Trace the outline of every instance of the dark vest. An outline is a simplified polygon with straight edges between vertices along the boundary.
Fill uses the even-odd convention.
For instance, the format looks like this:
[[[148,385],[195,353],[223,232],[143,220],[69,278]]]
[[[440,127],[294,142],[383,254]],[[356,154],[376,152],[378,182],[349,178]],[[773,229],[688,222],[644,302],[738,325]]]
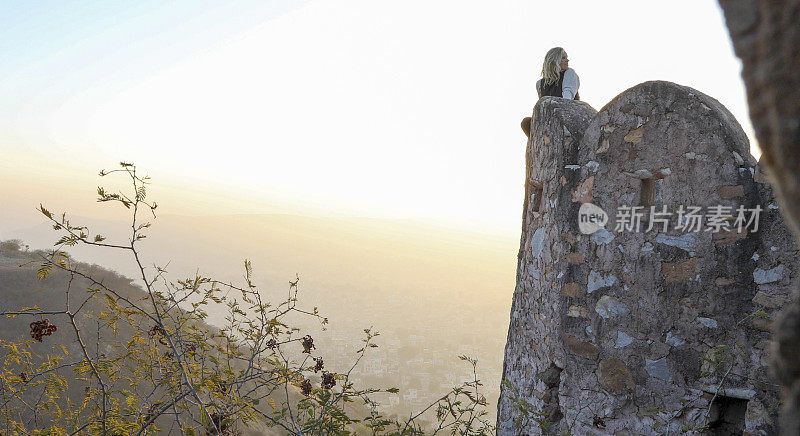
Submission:
[[[541,93],[540,97],[551,96],[562,97],[563,93],[563,83],[564,75],[565,71],[561,71],[558,80],[548,85],[545,83],[544,79],[541,79]],[[574,100],[580,100],[579,93],[577,91]]]

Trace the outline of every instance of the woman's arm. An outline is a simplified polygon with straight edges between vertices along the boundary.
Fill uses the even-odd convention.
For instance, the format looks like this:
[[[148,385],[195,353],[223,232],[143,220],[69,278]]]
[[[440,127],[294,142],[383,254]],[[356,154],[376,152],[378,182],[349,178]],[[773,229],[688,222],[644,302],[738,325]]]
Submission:
[[[579,87],[579,79],[577,73],[572,69],[570,68],[565,71],[563,80],[562,85],[562,97],[569,99],[574,99],[578,91]]]

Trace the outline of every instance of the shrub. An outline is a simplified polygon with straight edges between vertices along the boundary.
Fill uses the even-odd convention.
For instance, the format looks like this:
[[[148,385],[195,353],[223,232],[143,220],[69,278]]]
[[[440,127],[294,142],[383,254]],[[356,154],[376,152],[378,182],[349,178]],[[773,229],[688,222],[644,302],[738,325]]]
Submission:
[[[244,260],[244,284],[228,283],[198,274],[194,277],[170,279],[165,268],[144,268],[138,246],[156,215],[157,204],[147,199],[148,178],[139,175],[134,165],[122,162],[119,169],[100,172],[101,177],[113,174],[126,175],[131,190],[114,192],[98,187],[98,201],[121,205],[130,211],[130,232],[128,240],[116,243],[42,207],[38,208],[60,235],[52,251],[37,253],[37,280],[56,279],[58,300],[0,312],[7,324],[30,319],[28,336],[0,342],[0,433],[137,435],[163,433],[226,435],[256,432],[299,435],[334,434],[413,435],[445,431],[452,434],[485,435],[495,431],[487,421],[486,400],[480,391],[475,359],[459,356],[472,367],[473,378],[433,401],[429,406],[403,420],[379,414],[375,395],[397,395],[398,389],[359,388],[350,375],[368,351],[376,346],[377,332],[365,328],[362,346],[347,373],[330,372],[317,354],[313,338],[289,322],[289,315],[297,314],[318,320],[324,328],[328,321],[315,309],[305,309],[298,304],[299,279],[290,280],[288,298],[276,304],[263,300],[253,278],[253,266]],[[129,252],[139,274],[140,291],[131,290],[125,279],[111,280],[100,276],[98,269],[73,260],[64,249],[78,244]],[[224,325],[210,325],[205,322],[211,309],[226,312]],[[21,251],[21,242],[3,242],[2,249]],[[432,424],[425,428],[421,420],[430,415]]]

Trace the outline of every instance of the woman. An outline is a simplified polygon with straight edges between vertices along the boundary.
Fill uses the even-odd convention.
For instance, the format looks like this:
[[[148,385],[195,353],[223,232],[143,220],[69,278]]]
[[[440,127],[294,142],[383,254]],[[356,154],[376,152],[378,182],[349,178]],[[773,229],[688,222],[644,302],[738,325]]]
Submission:
[[[569,99],[580,100],[578,89],[580,84],[579,79],[575,71],[569,67],[569,60],[567,54],[563,48],[556,47],[549,50],[546,54],[541,73],[542,78],[536,82],[536,86],[537,92],[540,98],[544,96],[554,96]],[[526,136],[530,137],[531,121],[531,117],[525,117],[520,125]]]
[[[536,84],[536,87],[539,97],[546,96],[553,96],[571,99],[580,100],[578,90],[580,84],[578,76],[574,70],[569,67],[569,60],[567,54],[563,48],[556,47],[549,50],[546,54],[541,73],[542,77]]]

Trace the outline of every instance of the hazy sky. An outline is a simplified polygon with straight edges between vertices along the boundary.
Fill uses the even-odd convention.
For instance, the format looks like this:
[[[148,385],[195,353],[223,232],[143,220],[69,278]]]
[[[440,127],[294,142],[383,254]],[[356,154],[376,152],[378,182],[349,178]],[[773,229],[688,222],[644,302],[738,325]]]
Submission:
[[[97,171],[123,160],[134,162],[153,177],[158,198],[166,212],[193,214],[296,212],[427,219],[460,226],[475,226],[519,232],[523,191],[525,138],[519,128],[520,119],[531,114],[543,55],[551,46],[564,46],[581,80],[580,96],[598,110],[621,91],[643,81],[658,79],[691,86],[722,101],[750,133],[739,61],[734,57],[720,9],[714,1],[626,2],[566,1],[462,1],[416,0],[188,1],[3,1],[0,7],[0,191],[5,206],[0,225],[18,225],[41,202],[88,214],[74,199],[90,204]]]

